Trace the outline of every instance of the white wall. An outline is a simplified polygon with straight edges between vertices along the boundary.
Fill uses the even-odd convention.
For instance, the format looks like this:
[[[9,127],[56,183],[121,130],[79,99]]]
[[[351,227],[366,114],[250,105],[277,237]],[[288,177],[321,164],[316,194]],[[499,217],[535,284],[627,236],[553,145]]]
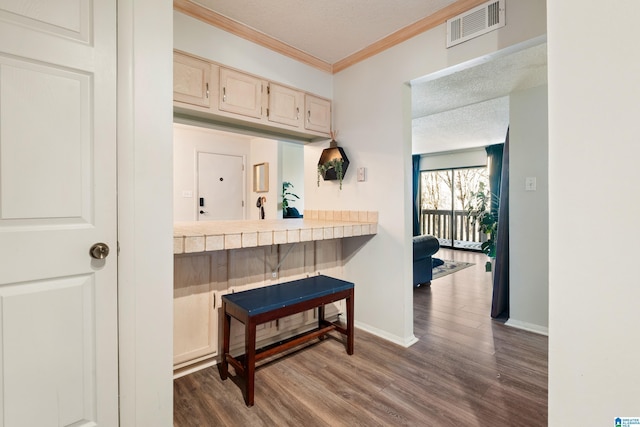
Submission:
[[[420,170],[433,170],[470,167],[483,166],[487,166],[487,153],[485,147],[468,149],[451,152],[428,154],[422,156],[420,160]]]
[[[501,29],[449,49],[444,48],[446,31],[444,25],[422,34],[334,75],[334,128],[339,131],[337,140],[344,148],[352,163],[353,171],[362,166],[368,168],[368,181],[363,183],[356,182],[354,173],[347,174],[343,191],[322,182],[319,189],[310,183],[309,165],[317,161],[321,147],[306,145],[305,156],[308,177],[305,189],[306,205],[308,209],[328,208],[379,210],[378,234],[361,248],[355,240],[345,241],[345,251],[353,254],[345,266],[345,275],[357,284],[356,317],[358,326],[380,334],[405,346],[414,341],[413,332],[411,252],[411,112],[410,91],[406,83],[414,79],[461,63],[487,59],[498,50],[546,34],[545,0],[521,2],[511,2],[507,8],[507,25]]]
[[[245,162],[245,173],[247,182],[251,182],[251,170],[249,160],[251,138],[245,136],[220,131],[204,127],[200,124],[195,126],[179,123],[174,124],[173,151],[173,205],[174,221],[194,221],[198,220],[197,152],[242,156]],[[251,198],[246,199],[245,213],[249,212],[247,205],[251,206]],[[190,191],[193,197],[184,197],[182,192]],[[218,204],[218,201],[211,201]]]
[[[638,54],[637,19],[640,14],[640,2],[633,0],[619,0],[602,7],[594,2],[565,0],[548,2],[549,144],[549,255],[549,426],[583,425],[596,426],[613,426],[615,416],[640,417],[640,370],[638,365],[640,312],[640,280],[637,266],[639,252],[634,243],[639,241],[637,186],[640,181],[639,107],[640,91],[640,58]]]
[[[509,325],[548,334],[548,196],[549,192],[548,171],[548,127],[547,86],[545,85],[524,91],[512,93],[510,97],[509,188],[510,305]],[[525,177],[536,177],[537,191],[525,191]]]

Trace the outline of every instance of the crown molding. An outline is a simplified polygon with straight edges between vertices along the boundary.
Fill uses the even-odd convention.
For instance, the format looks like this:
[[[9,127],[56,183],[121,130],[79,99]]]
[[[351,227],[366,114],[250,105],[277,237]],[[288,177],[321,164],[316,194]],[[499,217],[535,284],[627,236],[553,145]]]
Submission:
[[[432,29],[444,23],[449,19],[488,1],[486,0],[460,0],[430,15],[393,33],[355,53],[333,64],[333,72],[334,74],[386,50],[407,40],[415,36]]]
[[[226,17],[202,6],[195,4],[188,0],[174,0],[173,4],[174,10],[180,12],[209,24],[274,51],[328,73],[332,73],[332,65],[313,56],[303,51],[291,46],[243,24]]]
[[[305,52],[280,41],[250,27],[215,12],[209,9],[194,3],[189,0],[174,0],[173,5],[175,10],[197,19],[228,32],[320,70],[334,74],[354,65],[424,32],[444,23],[449,19],[486,2],[486,0],[460,0],[440,10],[433,14],[403,28],[351,55],[333,64],[321,60]]]

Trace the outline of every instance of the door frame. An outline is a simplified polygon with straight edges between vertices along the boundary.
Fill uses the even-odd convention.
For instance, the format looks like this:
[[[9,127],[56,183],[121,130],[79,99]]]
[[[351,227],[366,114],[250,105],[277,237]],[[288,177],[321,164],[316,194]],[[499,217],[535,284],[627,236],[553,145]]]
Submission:
[[[117,165],[118,185],[118,288],[120,425],[126,427],[140,425],[169,426],[173,421],[173,389],[172,385],[173,325],[173,210],[172,206],[173,108],[172,96],[173,44],[173,3],[147,0],[117,0],[118,13]]]

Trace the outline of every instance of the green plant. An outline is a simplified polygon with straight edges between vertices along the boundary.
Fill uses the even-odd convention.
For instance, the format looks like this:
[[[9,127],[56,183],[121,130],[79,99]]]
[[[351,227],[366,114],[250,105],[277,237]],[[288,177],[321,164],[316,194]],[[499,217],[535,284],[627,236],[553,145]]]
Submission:
[[[336,176],[339,181],[340,189],[342,189],[342,183],[344,174],[343,171],[343,167],[344,161],[340,158],[336,158],[328,161],[322,164],[318,164],[317,184],[319,187],[320,181],[320,177],[324,177],[327,171],[331,170],[331,169],[335,170]]]
[[[299,199],[299,196],[287,190],[294,187],[292,183],[284,181],[282,184],[282,210],[285,215],[289,207],[289,203],[295,200],[292,198]]]
[[[473,224],[477,224],[480,231],[487,236],[487,240],[481,243],[481,251],[493,259],[496,255],[496,239],[498,223],[497,213],[494,213],[491,208],[491,196],[485,188],[485,183],[481,182],[478,187],[478,191],[471,193],[471,199],[467,211],[468,218]]]

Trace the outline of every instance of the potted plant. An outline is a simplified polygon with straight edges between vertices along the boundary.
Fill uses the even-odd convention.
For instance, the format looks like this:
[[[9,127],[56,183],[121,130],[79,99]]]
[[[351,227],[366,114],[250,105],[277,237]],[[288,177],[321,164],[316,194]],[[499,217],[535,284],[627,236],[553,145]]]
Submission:
[[[324,149],[321,154],[317,167],[317,185],[319,186],[321,177],[325,180],[339,180],[340,189],[341,191],[344,176],[350,164],[349,160],[343,148],[339,147],[335,139],[337,135],[337,131],[331,131],[330,135],[332,139],[329,144],[329,148]]]
[[[491,209],[491,195],[485,190],[486,184],[482,182],[478,186],[478,191],[471,194],[471,199],[467,211],[468,218],[474,224],[478,224],[480,232],[486,235],[486,240],[481,245],[481,251],[487,255],[491,260],[486,263],[485,267],[486,271],[492,271],[492,261],[496,256],[496,239],[498,223],[497,213],[494,213]]]
[[[323,163],[319,163],[317,171],[318,172],[317,181],[317,185],[319,186],[321,176],[324,179],[333,179],[327,176],[332,172],[335,176],[339,181],[340,189],[342,189],[342,183],[344,175],[344,160],[341,158],[334,158]]]
[[[298,217],[300,213],[292,212],[293,208],[289,207],[290,202],[294,202],[294,198],[299,200],[299,196],[289,191],[289,189],[294,187],[292,183],[284,181],[282,184],[282,205],[283,217]]]

